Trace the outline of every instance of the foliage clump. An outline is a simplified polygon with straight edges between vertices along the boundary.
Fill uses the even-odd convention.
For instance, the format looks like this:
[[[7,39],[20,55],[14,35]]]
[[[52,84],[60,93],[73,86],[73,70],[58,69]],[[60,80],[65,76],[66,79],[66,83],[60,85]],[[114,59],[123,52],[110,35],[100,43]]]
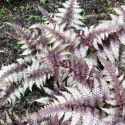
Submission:
[[[125,66],[125,6],[123,5],[119,8],[114,8],[116,15],[110,14],[112,20],[106,20],[101,22],[97,26],[85,27],[82,21],[83,17],[79,14],[82,10],[76,0],[69,0],[62,4],[65,8],[59,8],[57,13],[52,16],[47,13],[43,8],[37,7],[47,20],[47,22],[35,24],[26,29],[10,23],[6,23],[17,31],[14,33],[7,33],[19,40],[19,43],[24,50],[22,54],[26,57],[17,60],[17,62],[8,66],[4,66],[0,72],[0,104],[4,105],[8,102],[14,104],[16,103],[16,98],[20,98],[28,88],[32,91],[32,88],[35,83],[38,88],[42,88],[49,96],[34,100],[45,105],[37,113],[29,114],[27,110],[25,118],[21,119],[14,113],[13,114],[19,125],[23,124],[24,121],[31,125],[36,124],[42,124],[47,125],[51,124],[58,125],[77,125],[75,124],[84,125],[125,125],[125,82],[124,78]],[[52,89],[45,87],[47,78],[48,80],[52,76],[56,77],[55,78]],[[8,124],[12,124],[12,122],[7,113],[7,120]],[[1,124],[5,124],[3,120],[0,120]]]

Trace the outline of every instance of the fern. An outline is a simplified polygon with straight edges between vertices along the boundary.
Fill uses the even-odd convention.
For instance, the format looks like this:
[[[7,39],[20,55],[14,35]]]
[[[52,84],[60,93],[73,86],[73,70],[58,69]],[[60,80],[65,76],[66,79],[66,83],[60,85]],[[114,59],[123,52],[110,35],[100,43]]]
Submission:
[[[23,52],[24,58],[17,59],[17,63],[2,67],[0,74],[0,101],[1,107],[9,102],[15,105],[17,98],[20,99],[22,95],[24,95],[27,88],[31,90],[34,84],[39,88],[42,88],[48,96],[33,100],[44,105],[41,109],[36,112],[29,114],[27,110],[22,119],[13,112],[13,117],[18,124],[21,125],[25,122],[30,125],[37,124],[50,125],[48,124],[61,125],[78,125],[76,124],[85,125],[120,125],[125,123],[125,99],[124,97],[125,91],[124,68],[125,64],[124,60],[125,30],[125,6],[123,5],[119,8],[114,8],[116,15],[110,14],[112,20],[106,20],[101,22],[96,26],[85,27],[81,20],[84,18],[78,14],[82,12],[82,10],[76,0],[70,0],[63,4],[64,8],[59,8],[59,13],[50,16],[46,11],[38,6],[40,11],[48,21],[34,24],[27,29],[18,26],[8,22],[6,23],[17,31],[14,33],[6,32],[20,41],[21,48],[25,50]],[[53,84],[53,88],[46,87],[46,80],[52,76],[57,77]],[[13,124],[13,122],[8,114],[6,112],[6,123]],[[1,118],[0,123],[5,125],[5,123]]]

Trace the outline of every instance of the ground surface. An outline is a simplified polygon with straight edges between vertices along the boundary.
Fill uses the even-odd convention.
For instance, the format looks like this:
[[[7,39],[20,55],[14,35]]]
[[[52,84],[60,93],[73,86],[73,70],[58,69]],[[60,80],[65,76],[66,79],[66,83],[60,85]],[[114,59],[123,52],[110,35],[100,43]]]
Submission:
[[[3,2],[7,0],[0,0],[0,69],[2,65],[8,65],[12,63],[16,62],[16,59],[20,58],[21,49],[18,47],[17,43],[18,41],[9,36],[4,32],[13,30],[9,27],[2,24],[7,21],[13,23],[14,23],[27,28],[36,22],[41,22],[42,18],[42,16],[37,7],[38,4],[40,4],[40,0],[10,0],[10,3],[5,2]],[[83,21],[85,21],[85,25],[88,26],[95,24],[96,26],[99,22],[99,20],[108,19],[109,19],[108,13],[114,13],[114,11],[110,8],[114,7],[118,7],[123,4],[124,4],[123,0],[77,0],[81,3],[80,4],[84,10],[83,14],[87,18]],[[37,111],[37,110],[41,105],[37,103],[32,103],[33,100],[38,98],[41,95],[45,95],[42,90],[37,89],[39,88],[33,87],[33,91],[32,93],[28,91],[26,92],[25,97],[22,97],[21,100],[17,101],[17,103],[14,107],[9,104],[4,106],[5,107],[0,108],[0,120],[1,118],[5,119],[5,109],[11,116],[11,112],[14,108],[14,110],[17,114],[21,116],[27,110],[25,109],[29,109],[29,112]],[[58,7],[62,7],[58,3],[52,2],[54,3],[50,5],[47,1],[44,8],[49,12],[56,12]],[[58,0],[59,3],[61,0]],[[65,1],[66,0],[62,0],[63,1]]]

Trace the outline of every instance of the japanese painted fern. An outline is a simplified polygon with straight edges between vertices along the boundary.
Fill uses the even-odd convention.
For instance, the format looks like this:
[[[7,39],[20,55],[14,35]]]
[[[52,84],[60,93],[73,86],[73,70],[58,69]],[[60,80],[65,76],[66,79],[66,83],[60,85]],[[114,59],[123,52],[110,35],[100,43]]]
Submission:
[[[35,24],[28,29],[22,28],[16,25],[6,22],[17,31],[14,33],[7,32],[20,41],[21,47],[25,51],[21,54],[25,57],[17,60],[17,63],[2,67],[0,74],[0,102],[1,106],[6,104],[7,102],[15,104],[16,102],[16,98],[20,99],[21,95],[23,95],[28,87],[31,91],[34,84],[39,88],[42,88],[49,96],[34,100],[45,105],[37,112],[30,114],[26,111],[26,118],[20,119],[14,112],[13,114],[17,122],[17,124],[22,125],[24,121],[31,125],[35,124],[50,125],[114,125],[125,125],[125,74],[124,76],[125,68],[125,7],[123,4],[120,9],[114,8],[117,14],[116,15],[110,14],[112,20],[106,20],[101,22],[96,26],[85,27],[81,20],[83,18],[80,14],[82,10],[76,0],[70,0],[63,3],[64,8],[58,8],[59,12],[52,17],[44,10],[42,8],[38,7],[42,14],[46,17],[47,21],[45,23]],[[47,78],[49,80],[52,75],[57,78],[52,89],[45,87]],[[13,124],[7,113],[7,122],[9,125]],[[1,124],[5,124],[3,120],[0,120]]]

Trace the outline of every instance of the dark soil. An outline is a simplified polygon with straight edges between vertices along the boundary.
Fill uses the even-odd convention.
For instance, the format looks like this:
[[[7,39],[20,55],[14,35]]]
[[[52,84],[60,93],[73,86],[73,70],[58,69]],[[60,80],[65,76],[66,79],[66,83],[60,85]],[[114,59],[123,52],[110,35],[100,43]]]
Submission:
[[[11,64],[16,62],[16,58],[17,59],[22,57],[19,55],[22,51],[17,45],[17,40],[9,36],[4,32],[7,31],[12,31],[12,29],[4,24],[4,22],[10,22],[27,28],[33,24],[37,22],[43,22],[39,19],[42,18],[42,14],[39,11],[37,7],[40,2],[40,0],[10,0],[10,3],[6,2],[6,0],[0,0],[0,69],[2,65],[3,66]],[[109,19],[108,13],[114,13],[109,8],[115,7],[119,7],[120,5],[124,4],[123,0],[77,0],[79,1],[81,6],[84,10],[86,19],[85,20],[85,25],[88,26],[95,24],[96,26],[99,22],[99,20]],[[26,110],[27,109],[28,109],[30,113],[38,110],[42,105],[41,105],[32,101],[35,99],[37,99],[41,96],[45,96],[45,93],[41,90],[34,86],[32,92],[28,91],[26,93],[24,97],[22,96],[21,100],[18,100],[15,106],[11,106],[10,104],[7,104],[1,108],[0,109],[0,119],[5,119],[5,111],[7,111],[9,115],[13,118],[11,115],[12,113],[11,111],[13,110],[20,116],[24,115]],[[56,12],[57,8],[62,6],[60,5],[59,5],[54,2],[51,5],[48,1],[47,3],[46,1],[45,8],[48,12]],[[31,15],[38,17],[29,19]],[[60,1],[66,1],[64,0],[57,0]]]

